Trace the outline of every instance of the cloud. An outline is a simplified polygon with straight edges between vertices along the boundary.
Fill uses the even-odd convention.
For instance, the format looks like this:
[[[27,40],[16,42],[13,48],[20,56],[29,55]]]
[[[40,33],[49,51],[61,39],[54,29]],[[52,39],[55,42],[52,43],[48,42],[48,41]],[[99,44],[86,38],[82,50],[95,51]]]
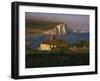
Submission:
[[[26,12],[26,19],[40,20],[47,21],[61,22],[63,22],[68,25],[68,26],[74,30],[80,30],[89,31],[89,15],[80,15],[66,14],[60,14],[46,13],[40,13]]]

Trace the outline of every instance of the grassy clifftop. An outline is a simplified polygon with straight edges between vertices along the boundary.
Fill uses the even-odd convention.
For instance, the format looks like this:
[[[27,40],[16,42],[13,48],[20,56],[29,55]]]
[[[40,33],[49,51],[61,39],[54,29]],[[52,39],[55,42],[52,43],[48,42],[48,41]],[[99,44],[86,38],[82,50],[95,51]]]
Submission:
[[[30,34],[35,33],[42,33],[43,32],[54,28],[59,24],[60,24],[64,22],[60,22],[46,21],[32,20],[26,19],[26,24],[25,22],[26,29],[26,33],[32,33]],[[68,25],[64,23],[65,24],[65,28],[66,32],[67,33],[72,31],[72,29],[67,26]]]
[[[26,20],[26,28],[31,28],[35,29],[48,30],[54,28],[56,25],[60,23],[61,22],[57,22],[47,21],[42,21],[30,20]]]

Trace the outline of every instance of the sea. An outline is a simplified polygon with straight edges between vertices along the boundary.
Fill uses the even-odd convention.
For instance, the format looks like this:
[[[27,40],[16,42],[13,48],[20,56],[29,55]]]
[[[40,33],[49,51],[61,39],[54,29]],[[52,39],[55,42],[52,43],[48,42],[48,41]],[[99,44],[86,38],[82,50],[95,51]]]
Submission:
[[[66,36],[65,41],[70,44],[72,44],[82,40],[85,41],[87,41],[88,43],[89,39],[89,32],[83,33],[78,33],[74,32],[76,33],[72,32],[70,34],[69,32]]]
[[[89,32],[82,33],[76,32],[70,32],[72,33],[67,33],[64,37],[64,42],[65,40],[66,44],[72,44],[82,40],[83,41],[87,41],[88,43],[89,39]],[[33,36],[31,41],[34,42],[32,44],[32,48],[35,49],[37,49],[41,43],[45,40],[45,36],[43,35],[39,35],[41,36]]]

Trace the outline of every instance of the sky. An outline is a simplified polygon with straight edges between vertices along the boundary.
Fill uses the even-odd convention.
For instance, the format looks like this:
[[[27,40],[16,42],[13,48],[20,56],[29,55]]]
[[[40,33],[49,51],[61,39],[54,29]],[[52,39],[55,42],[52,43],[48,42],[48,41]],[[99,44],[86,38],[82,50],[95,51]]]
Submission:
[[[67,24],[67,26],[73,30],[80,30],[84,31],[89,32],[89,15],[80,15],[66,14],[60,14],[56,13],[58,14],[52,13],[37,13],[31,12],[27,12],[25,13],[26,19],[38,20],[45,21],[61,22],[64,22],[62,23]]]

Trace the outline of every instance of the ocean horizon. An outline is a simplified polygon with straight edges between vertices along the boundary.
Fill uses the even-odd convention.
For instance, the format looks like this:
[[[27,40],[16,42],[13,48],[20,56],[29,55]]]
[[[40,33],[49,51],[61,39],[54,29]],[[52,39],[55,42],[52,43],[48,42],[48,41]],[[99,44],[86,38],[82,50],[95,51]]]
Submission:
[[[78,32],[69,32],[71,33],[67,33],[64,37],[63,35],[64,38],[63,38],[66,44],[71,44],[76,43],[80,41],[84,41],[89,42],[89,32],[80,33]],[[41,43],[45,40],[46,37],[43,35],[38,36],[36,37],[33,35],[31,40],[32,44],[32,48],[35,49],[37,49]],[[25,41],[28,42],[30,41]]]

